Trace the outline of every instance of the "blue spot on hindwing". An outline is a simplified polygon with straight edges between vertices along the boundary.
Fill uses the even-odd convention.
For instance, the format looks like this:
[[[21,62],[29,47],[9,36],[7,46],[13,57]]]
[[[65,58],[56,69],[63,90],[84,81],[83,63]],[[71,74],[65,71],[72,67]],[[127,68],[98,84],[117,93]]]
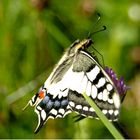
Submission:
[[[50,98],[49,96],[45,96],[45,97],[42,102],[45,104],[47,104]]]
[[[65,99],[61,101],[61,107],[64,108],[68,105],[68,101],[69,100]]]
[[[65,109],[68,105],[68,99],[67,98],[63,98],[59,99],[57,96],[54,100],[53,97],[54,96],[52,96],[48,94],[47,94],[43,100],[41,100],[43,101],[39,103],[40,107],[44,109],[45,109],[45,111],[49,113],[49,111],[53,108],[57,110],[61,108]]]
[[[60,109],[60,101],[58,100],[57,99],[54,103],[54,108],[58,109],[59,107]]]
[[[54,101],[51,100],[50,99],[46,105],[46,110],[48,110],[52,109],[53,105],[54,105]]]

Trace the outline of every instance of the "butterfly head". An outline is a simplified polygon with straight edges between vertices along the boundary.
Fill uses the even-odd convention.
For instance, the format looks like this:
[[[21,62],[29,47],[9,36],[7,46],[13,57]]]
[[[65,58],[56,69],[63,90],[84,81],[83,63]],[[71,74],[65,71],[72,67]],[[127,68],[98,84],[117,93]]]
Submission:
[[[91,38],[91,36],[92,36],[97,33],[102,31],[106,30],[106,26],[103,26],[103,28],[94,32],[90,33],[89,34],[87,39],[84,39],[81,41],[78,40],[74,42],[75,43],[71,46],[75,48],[75,52],[77,52],[77,50],[84,50],[90,46],[92,46],[90,45],[94,43],[93,42]]]

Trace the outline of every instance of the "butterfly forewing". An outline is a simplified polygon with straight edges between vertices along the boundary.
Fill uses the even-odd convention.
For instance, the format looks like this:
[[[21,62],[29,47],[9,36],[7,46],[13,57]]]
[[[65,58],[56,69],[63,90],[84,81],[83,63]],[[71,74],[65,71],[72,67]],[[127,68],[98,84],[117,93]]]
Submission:
[[[119,96],[117,91],[113,83],[109,77],[104,70],[91,54],[84,50],[91,45],[91,39],[86,39],[81,42],[77,41],[73,43],[70,48],[69,48],[56,66],[51,74],[44,84],[42,88],[43,92],[39,90],[36,100],[32,99],[30,102],[34,100],[34,104],[29,105],[35,105],[35,111],[38,115],[38,125],[35,131],[36,134],[49,118],[60,118],[64,117],[69,113],[76,112],[83,116],[88,117],[93,117],[98,118],[95,111],[88,103],[85,99],[82,94],[85,93],[93,100],[106,116],[111,121],[117,120],[119,114],[120,102]]]

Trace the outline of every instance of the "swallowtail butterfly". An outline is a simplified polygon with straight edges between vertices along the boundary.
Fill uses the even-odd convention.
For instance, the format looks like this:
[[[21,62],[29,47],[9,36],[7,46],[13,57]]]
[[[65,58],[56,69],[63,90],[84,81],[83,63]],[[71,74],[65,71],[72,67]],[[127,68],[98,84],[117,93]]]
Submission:
[[[32,98],[28,103],[29,104],[35,107],[35,111],[38,116],[38,125],[35,131],[36,134],[41,128],[45,124],[49,118],[64,118],[68,114],[72,112],[76,112],[82,116],[89,117],[98,118],[94,109],[88,103],[85,99],[82,94],[85,93],[93,100],[110,121],[115,121],[118,119],[120,107],[120,97],[116,86],[112,80],[109,75],[99,63],[95,56],[90,53],[87,49],[93,44],[92,40],[88,38],[81,41],[77,40],[68,48],[52,72],[44,84],[40,89]]]

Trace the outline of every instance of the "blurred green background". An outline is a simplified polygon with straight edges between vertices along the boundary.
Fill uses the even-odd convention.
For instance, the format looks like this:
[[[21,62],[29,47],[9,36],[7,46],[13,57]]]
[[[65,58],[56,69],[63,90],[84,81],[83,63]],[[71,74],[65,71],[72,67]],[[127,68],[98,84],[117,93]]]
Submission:
[[[126,83],[132,88],[127,93],[126,97],[122,105],[119,121],[125,130],[131,138],[140,138],[140,1],[138,0],[80,0],[4,0],[0,2],[0,138],[80,138],[113,138],[110,133],[100,121],[93,119],[85,119],[75,124],[73,118],[75,114],[71,114],[62,119],[49,120],[40,132],[36,136],[33,132],[37,124],[37,116],[31,107],[27,108],[23,113],[22,109],[28,101],[37,91],[47,78],[54,66],[60,58],[64,51],[71,43],[77,39],[82,39],[87,37],[89,31],[92,32],[101,29],[103,25],[107,26],[107,30],[99,33],[93,36],[94,46],[104,57],[105,65],[112,67],[119,77],[123,75]],[[97,20],[97,11],[101,14],[101,21],[96,25],[95,24]]]

